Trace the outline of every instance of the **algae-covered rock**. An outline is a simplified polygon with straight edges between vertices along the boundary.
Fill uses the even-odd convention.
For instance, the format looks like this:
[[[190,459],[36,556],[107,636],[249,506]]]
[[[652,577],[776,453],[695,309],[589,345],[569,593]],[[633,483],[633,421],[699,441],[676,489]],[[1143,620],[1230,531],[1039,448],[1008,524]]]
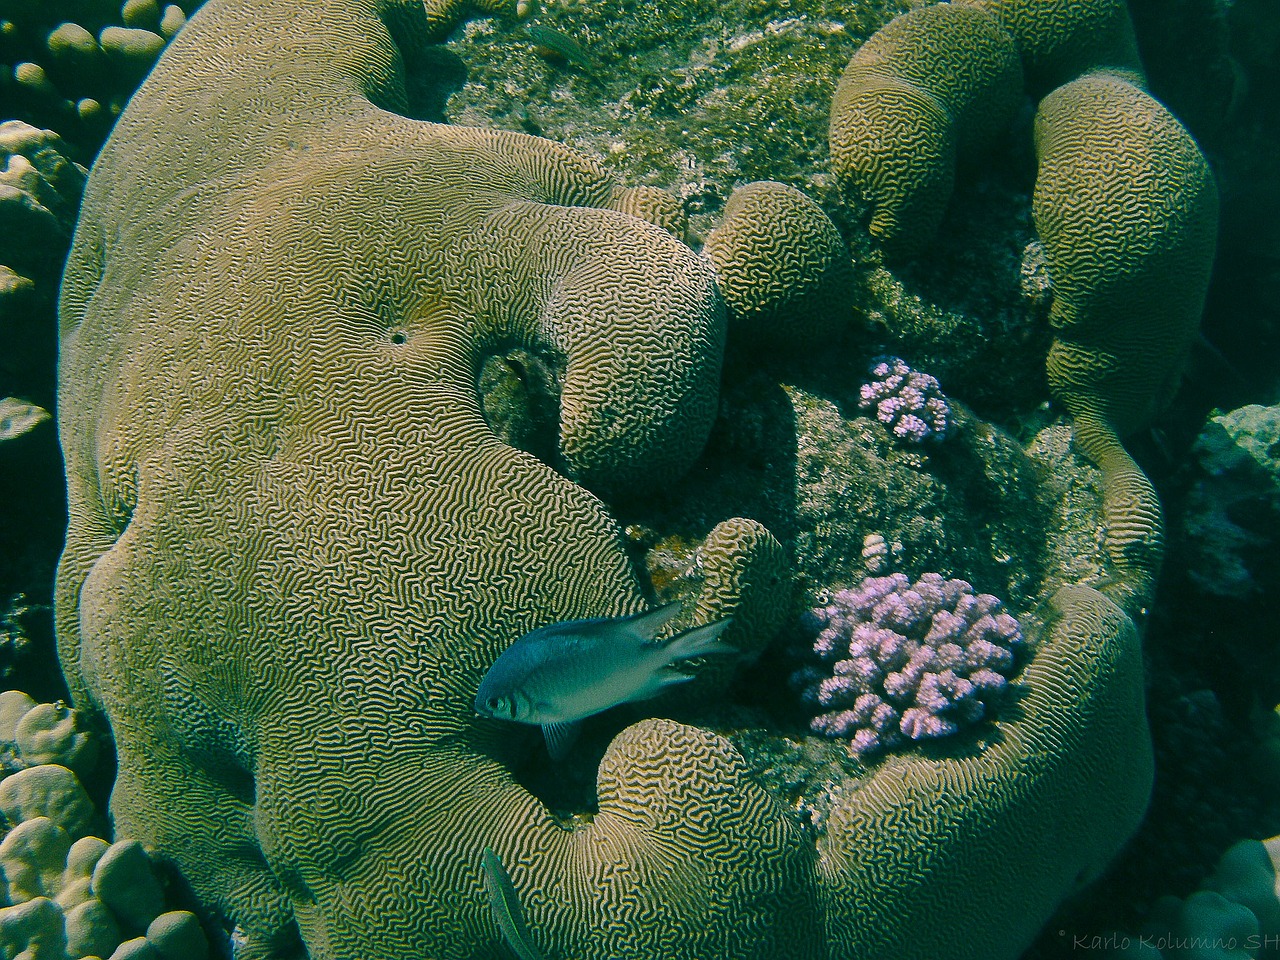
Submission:
[[[452,122],[541,134],[602,156],[602,162],[625,179],[666,188],[681,200],[695,244],[717,225],[723,207],[735,189],[753,181],[774,180],[795,187],[830,210],[834,184],[822,160],[826,150],[826,113],[839,71],[859,42],[897,12],[879,0],[851,4],[833,0],[804,0],[774,3],[673,0],[658,7],[634,0],[613,4],[554,2],[541,4],[529,22],[570,38],[588,53],[595,66],[589,71],[543,57],[528,30],[500,21],[474,22],[451,38],[449,46],[468,66],[466,82],[446,107]]]
[[[1239,598],[1261,593],[1276,583],[1277,569],[1272,557],[1280,528],[1280,407],[1252,405],[1210,417],[1193,447],[1198,466],[1183,520],[1183,530],[1190,556],[1189,576],[1197,586],[1213,595]]]

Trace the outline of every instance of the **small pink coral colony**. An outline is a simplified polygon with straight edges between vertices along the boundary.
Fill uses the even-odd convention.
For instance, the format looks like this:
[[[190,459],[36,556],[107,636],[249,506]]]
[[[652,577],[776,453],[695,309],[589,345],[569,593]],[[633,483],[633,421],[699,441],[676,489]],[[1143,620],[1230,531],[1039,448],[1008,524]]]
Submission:
[[[935,377],[912,369],[899,357],[881,357],[874,361],[869,371],[872,380],[862,385],[860,391],[860,407],[865,410],[874,410],[876,418],[888,428],[896,438],[905,442],[918,443],[929,439],[940,440],[944,437],[949,423],[950,409]]]
[[[792,686],[800,691],[803,702],[817,711],[809,723],[813,732],[849,740],[849,751],[858,757],[920,740],[947,736],[988,716],[1003,697],[1025,641],[1019,623],[992,594],[977,594],[968,582],[928,572],[913,584],[900,572],[889,576],[865,578],[857,587],[837,592],[830,604],[810,610],[802,619],[803,630],[813,638],[810,662],[792,675]]]

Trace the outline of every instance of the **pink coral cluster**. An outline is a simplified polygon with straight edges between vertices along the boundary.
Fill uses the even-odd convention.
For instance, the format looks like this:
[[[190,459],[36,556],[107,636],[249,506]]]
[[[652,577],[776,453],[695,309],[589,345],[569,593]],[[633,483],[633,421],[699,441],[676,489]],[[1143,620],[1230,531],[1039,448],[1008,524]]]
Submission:
[[[940,440],[944,437],[949,423],[950,409],[936,378],[913,369],[899,357],[882,357],[873,362],[869,372],[873,379],[860,387],[860,407],[865,410],[874,410],[876,418],[888,428],[897,439],[915,444],[929,439]]]
[[[828,605],[808,611],[801,625],[813,641],[811,662],[793,674],[792,682],[806,704],[818,710],[809,723],[813,732],[848,740],[851,753],[860,756],[920,740],[948,736],[988,715],[1004,694],[1025,641],[1019,623],[992,594],[977,594],[968,582],[928,572],[913,584],[902,573],[866,578],[855,588],[839,591]]]

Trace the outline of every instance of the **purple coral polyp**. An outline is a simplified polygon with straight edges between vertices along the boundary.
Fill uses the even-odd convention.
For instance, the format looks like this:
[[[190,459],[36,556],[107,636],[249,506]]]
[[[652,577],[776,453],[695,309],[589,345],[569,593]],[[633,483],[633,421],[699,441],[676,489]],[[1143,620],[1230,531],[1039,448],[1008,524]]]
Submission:
[[[856,587],[838,592],[829,604],[806,612],[801,625],[812,639],[811,661],[792,676],[804,702],[817,711],[810,724],[813,732],[849,741],[849,751],[858,757],[923,740],[951,735],[988,717],[1003,697],[1025,641],[1019,623],[992,594],[977,594],[968,582],[929,572],[913,583],[902,573],[866,578]]]
[[[883,357],[874,361],[869,372],[873,379],[860,388],[860,408],[866,410],[873,410],[877,419],[887,427],[897,439],[910,443],[919,443],[928,440],[940,440],[945,436],[950,416],[950,409],[936,378],[913,369],[898,357]]]

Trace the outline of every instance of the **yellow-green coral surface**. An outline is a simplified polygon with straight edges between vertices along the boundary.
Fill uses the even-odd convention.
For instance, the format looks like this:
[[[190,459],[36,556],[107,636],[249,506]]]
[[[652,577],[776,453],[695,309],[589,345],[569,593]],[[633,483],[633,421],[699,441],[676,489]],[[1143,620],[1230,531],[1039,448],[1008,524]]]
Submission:
[[[1076,879],[1101,868],[1140,816],[1150,778],[1136,635],[1123,612],[1087,589],[1064,592],[1027,677],[1027,698],[1006,722],[948,752],[899,758],[842,791],[818,840],[799,829],[723,735],[661,718],[639,722],[615,737],[598,768],[596,813],[560,820],[514,778],[524,740],[475,715],[470,701],[483,670],[521,632],[555,619],[628,613],[642,604],[613,523],[596,496],[664,482],[696,457],[715,411],[725,315],[710,267],[664,230],[614,209],[619,194],[592,161],[546,140],[425,123],[412,92],[430,84],[422,43],[440,29],[413,0],[228,0],[208,4],[176,40],[122,117],[92,173],[63,291],[60,407],[72,516],[56,594],[60,653],[76,703],[99,708],[113,727],[120,768],[110,807],[117,829],[173,859],[243,960],[258,958],[478,958],[504,955],[484,894],[480,852],[492,846],[509,870],[537,944],[547,955],[616,958],[1014,957]],[[498,440],[482,417],[476,379],[488,355],[516,349],[539,354],[560,381],[559,457],[579,485]],[[776,608],[765,595],[783,563],[768,533],[746,522],[722,526],[705,548],[709,590],[699,608],[766,620]]]
[[[1035,225],[1044,245],[1055,292],[1050,317],[1056,335],[1045,364],[1051,389],[1073,416],[1077,441],[1103,470],[1107,481],[1108,546],[1118,567],[1153,582],[1163,543],[1160,505],[1152,485],[1119,441],[1150,422],[1175,393],[1200,320],[1216,245],[1218,198],[1213,176],[1194,139],[1161,104],[1122,75],[1094,72],[1057,88],[1040,102],[1035,124],[1038,171],[1033,202]]]
[[[872,210],[868,231],[894,255],[909,256],[920,252],[936,232],[951,195],[958,158],[986,146],[1009,122],[1022,96],[1022,73],[1014,41],[985,9],[954,3],[942,3],[906,12],[885,25],[854,54],[841,78],[832,101],[829,136],[833,170],[845,191],[861,196]]]

